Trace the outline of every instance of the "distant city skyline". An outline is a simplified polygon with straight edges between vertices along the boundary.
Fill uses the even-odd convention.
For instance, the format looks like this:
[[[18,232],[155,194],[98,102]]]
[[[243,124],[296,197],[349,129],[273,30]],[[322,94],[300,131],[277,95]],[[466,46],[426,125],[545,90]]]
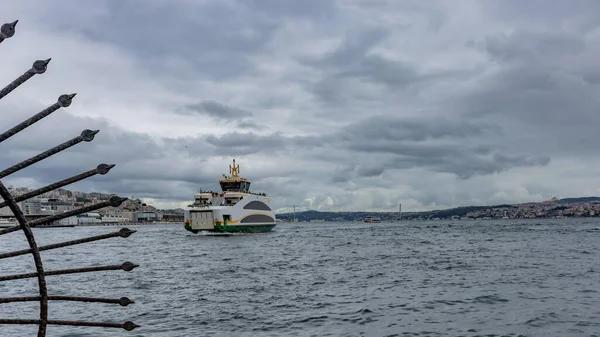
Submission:
[[[53,57],[46,73],[32,79],[1,101],[0,133],[50,105],[62,94],[78,93],[71,104],[31,128],[27,136],[16,136],[1,144],[0,163],[7,167],[79,134],[84,129],[100,129],[94,141],[66,151],[7,178],[3,183],[36,188],[94,168],[102,161],[116,166],[109,175],[80,182],[69,188],[139,197],[161,209],[187,206],[198,188],[219,190],[218,181],[234,157],[256,192],[267,192],[277,212],[308,209],[345,211],[360,210],[379,211],[388,210],[419,211],[450,208],[460,205],[488,205],[545,200],[548,195],[573,196],[600,195],[600,184],[596,184],[600,155],[594,146],[600,142],[600,67],[597,62],[600,51],[600,2],[594,1],[561,2],[500,0],[492,1],[376,1],[372,3],[335,0],[273,1],[122,1],[112,0],[61,2],[26,0],[4,4],[0,23],[18,21],[16,37],[3,41],[2,61],[12,66],[0,68],[0,81],[7,84],[28,69],[34,60]]]

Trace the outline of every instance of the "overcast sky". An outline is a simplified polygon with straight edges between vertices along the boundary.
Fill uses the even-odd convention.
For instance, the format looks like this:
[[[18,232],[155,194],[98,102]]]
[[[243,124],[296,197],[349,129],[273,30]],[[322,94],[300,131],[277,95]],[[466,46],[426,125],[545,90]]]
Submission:
[[[84,129],[101,129],[94,142],[81,144],[4,180],[7,185],[38,187],[96,167],[100,163],[117,164],[111,173],[69,186],[73,190],[108,192],[144,198],[159,208],[186,206],[198,189],[218,189],[217,182],[233,158],[241,165],[241,175],[253,181],[253,191],[269,193],[278,212],[297,204],[297,210],[396,210],[399,202],[407,212],[457,206],[540,201],[555,195],[559,197],[600,195],[600,26],[600,1],[501,0],[495,1],[215,0],[17,1],[2,5],[1,24],[19,19],[16,35],[0,44],[0,87],[7,84],[32,66],[34,60],[53,57],[46,74],[36,76],[0,101],[0,127],[3,131],[55,102],[60,94],[78,92],[71,106],[58,111],[21,134],[0,144],[0,162],[4,168],[78,135]]]

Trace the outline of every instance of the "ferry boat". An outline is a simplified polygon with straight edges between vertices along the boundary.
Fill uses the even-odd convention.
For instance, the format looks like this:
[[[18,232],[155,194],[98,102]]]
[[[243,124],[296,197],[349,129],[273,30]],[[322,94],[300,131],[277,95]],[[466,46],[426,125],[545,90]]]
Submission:
[[[369,216],[367,216],[364,220],[365,223],[380,223],[381,221],[379,217]]]
[[[239,165],[236,166],[234,158],[233,165],[229,165],[230,176],[224,175],[224,179],[219,180],[222,192],[202,191],[194,195],[194,203],[184,210],[184,226],[186,230],[196,233],[201,231],[223,233],[232,233],[241,232],[245,233],[268,232],[276,226],[276,217],[270,206],[270,198],[264,193],[256,193],[250,192],[251,181],[239,176]]]

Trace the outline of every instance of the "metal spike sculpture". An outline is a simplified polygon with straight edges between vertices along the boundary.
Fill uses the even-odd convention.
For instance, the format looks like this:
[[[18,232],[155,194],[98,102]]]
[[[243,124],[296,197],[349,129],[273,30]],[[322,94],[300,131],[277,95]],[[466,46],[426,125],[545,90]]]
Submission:
[[[0,318],[0,325],[7,324],[33,324],[38,325],[38,337],[46,337],[47,325],[60,325],[121,328],[129,331],[139,326],[132,322],[116,323],[52,320],[48,316],[48,301],[69,301],[110,303],[126,306],[134,302],[126,297],[115,299],[63,296],[50,296],[47,291],[46,280],[48,276],[110,270],[119,270],[130,271],[138,266],[130,262],[125,262],[119,265],[112,265],[84,268],[53,270],[49,271],[44,269],[40,252],[114,237],[126,238],[137,231],[124,228],[116,232],[38,247],[31,227],[48,224],[61,219],[110,206],[117,207],[127,199],[112,195],[108,201],[79,208],[74,210],[28,222],[17,203],[89,177],[97,174],[106,175],[114,165],[100,164],[97,168],[15,197],[10,194],[4,184],[0,180],[0,195],[4,201],[0,203],[0,208],[8,206],[20,224],[0,231],[0,235],[22,230],[28,242],[30,248],[18,251],[6,252],[0,252],[0,260],[21,255],[32,254],[37,272],[31,273],[0,276],[0,282],[28,278],[38,278],[39,296],[24,297],[0,298],[0,305],[5,303],[34,301],[40,303],[39,319],[10,319]],[[36,163],[82,142],[91,142],[99,131],[84,130],[80,135],[27,160],[0,171],[0,179]],[[15,135],[59,109],[70,105],[75,94],[64,94],[59,97],[57,102],[0,135],[0,143]],[[45,73],[50,60],[51,59],[35,61],[30,69],[7,86],[0,90],[0,100],[35,75]],[[0,43],[14,35],[17,21],[0,26]]]

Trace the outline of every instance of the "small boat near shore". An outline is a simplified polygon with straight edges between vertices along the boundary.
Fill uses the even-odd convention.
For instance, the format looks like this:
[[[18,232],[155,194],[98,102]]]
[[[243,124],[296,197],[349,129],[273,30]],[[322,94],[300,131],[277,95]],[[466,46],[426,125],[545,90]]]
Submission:
[[[16,219],[9,218],[9,219],[4,218],[0,218],[0,228],[5,228],[12,227],[18,224],[18,223],[16,220]]]
[[[381,223],[381,221],[379,217],[371,216],[366,216],[364,220],[365,223]]]

